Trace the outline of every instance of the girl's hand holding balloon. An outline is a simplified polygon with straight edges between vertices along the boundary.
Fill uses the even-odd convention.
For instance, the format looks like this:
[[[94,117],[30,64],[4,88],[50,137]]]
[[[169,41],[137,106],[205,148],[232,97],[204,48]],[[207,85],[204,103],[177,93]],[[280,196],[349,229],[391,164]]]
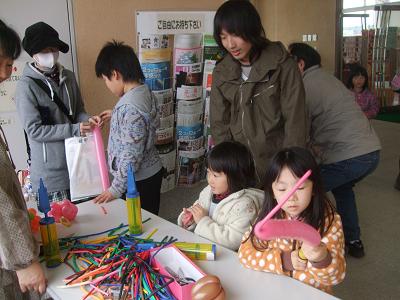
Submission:
[[[193,215],[192,214],[187,208],[183,208],[182,224],[184,228],[188,228],[190,226],[194,223]]]
[[[321,242],[320,244],[316,246],[312,246],[306,243],[303,243],[301,249],[304,254],[305,257],[311,262],[319,262],[323,260],[327,257],[328,253],[328,252],[327,248],[325,244]]]
[[[296,270],[302,271],[306,269],[307,265],[307,260],[303,259],[302,260],[299,256],[299,250],[296,250],[291,252],[291,259],[292,265],[295,271]]]
[[[195,223],[198,224],[202,218],[206,216],[207,214],[206,210],[199,204],[197,202],[197,204],[189,208],[188,211],[192,213],[193,217]]]

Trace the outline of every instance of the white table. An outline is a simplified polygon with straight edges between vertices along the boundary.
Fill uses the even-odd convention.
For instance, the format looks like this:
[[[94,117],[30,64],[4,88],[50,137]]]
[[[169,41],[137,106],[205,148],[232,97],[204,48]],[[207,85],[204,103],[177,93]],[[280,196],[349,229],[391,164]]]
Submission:
[[[217,275],[221,281],[229,300],[284,299],[338,299],[319,290],[288,277],[246,269],[240,264],[236,253],[217,244],[217,257],[215,261],[196,261],[197,265],[207,273]],[[89,202],[78,204],[79,211],[75,222],[71,227],[59,230],[59,236],[64,236],[74,231],[77,235],[82,235],[99,232],[116,227],[121,223],[127,224],[127,216],[124,201],[119,199],[103,205],[107,211],[106,216],[99,205]],[[157,227],[158,231],[151,237],[157,242],[167,235],[177,237],[179,241],[192,242],[210,242],[174,224],[146,211],[142,210],[142,219],[151,218],[144,226],[144,237]],[[54,269],[47,269],[47,273],[49,285],[47,291],[54,299],[81,299],[83,294],[79,288],[60,289],[56,287],[64,284],[62,279],[72,274],[72,270],[64,264]]]

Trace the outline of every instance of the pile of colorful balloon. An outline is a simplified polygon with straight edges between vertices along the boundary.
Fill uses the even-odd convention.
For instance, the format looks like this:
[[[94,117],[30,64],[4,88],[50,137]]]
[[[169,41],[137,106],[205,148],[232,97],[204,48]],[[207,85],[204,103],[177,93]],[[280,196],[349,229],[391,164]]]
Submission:
[[[171,277],[160,274],[157,269],[153,268],[151,261],[151,249],[159,246],[163,247],[177,241],[171,237],[169,240],[163,239],[160,243],[147,238],[143,239],[126,234],[127,230],[117,233],[115,233],[127,227],[122,225],[107,232],[109,236],[97,238],[92,240],[85,240],[88,236],[65,238],[60,240],[60,246],[65,249],[66,245],[69,249],[64,261],[75,273],[65,279],[65,285],[59,286],[59,288],[67,288],[80,287],[84,294],[83,300],[90,297],[94,299],[175,299],[167,287],[170,283],[175,280]],[[99,235],[100,233],[90,235]]]

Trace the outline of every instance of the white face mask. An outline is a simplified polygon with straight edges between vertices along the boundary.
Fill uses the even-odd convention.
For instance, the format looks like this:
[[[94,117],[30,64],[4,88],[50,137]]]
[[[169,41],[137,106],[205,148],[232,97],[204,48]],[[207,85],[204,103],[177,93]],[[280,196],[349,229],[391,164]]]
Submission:
[[[55,65],[57,61],[59,56],[59,52],[57,50],[56,52],[40,53],[35,54],[33,57],[34,59],[40,67],[48,68],[51,69]]]

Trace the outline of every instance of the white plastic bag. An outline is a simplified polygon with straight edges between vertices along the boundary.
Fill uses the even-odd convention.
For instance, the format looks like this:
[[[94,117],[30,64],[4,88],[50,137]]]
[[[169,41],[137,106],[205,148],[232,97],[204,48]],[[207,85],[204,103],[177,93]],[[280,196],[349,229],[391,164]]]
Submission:
[[[76,200],[89,197],[97,196],[103,192],[102,180],[100,170],[99,161],[97,157],[97,152],[95,140],[93,135],[89,135],[85,137],[73,137],[65,140],[65,147],[66,157],[70,181],[70,186],[71,200]]]

